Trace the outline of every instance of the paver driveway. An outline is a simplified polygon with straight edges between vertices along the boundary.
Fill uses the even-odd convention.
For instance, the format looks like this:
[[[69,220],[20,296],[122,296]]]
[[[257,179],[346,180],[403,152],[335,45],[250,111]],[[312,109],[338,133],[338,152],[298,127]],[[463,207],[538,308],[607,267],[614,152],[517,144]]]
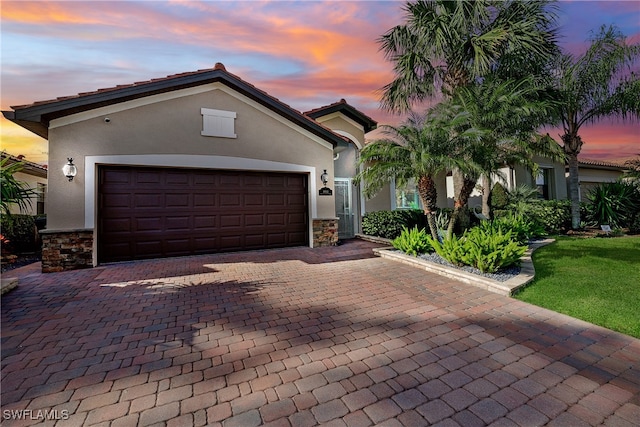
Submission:
[[[60,418],[47,425],[160,425],[287,426],[334,425],[338,426],[503,425],[637,425],[640,421],[640,341],[580,321],[371,255],[372,243],[355,240],[335,248],[301,248],[124,263],[89,270],[41,275],[34,267],[20,269],[20,286],[2,298],[2,425],[36,424],[39,417]]]

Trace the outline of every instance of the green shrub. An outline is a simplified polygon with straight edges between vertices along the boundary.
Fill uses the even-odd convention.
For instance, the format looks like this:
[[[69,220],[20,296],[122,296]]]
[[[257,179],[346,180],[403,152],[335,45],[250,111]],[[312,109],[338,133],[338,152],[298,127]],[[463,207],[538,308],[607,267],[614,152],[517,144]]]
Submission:
[[[500,183],[496,183],[493,187],[490,194],[489,201],[490,206],[492,210],[500,210],[505,208],[509,202],[509,197],[507,192],[504,186]]]
[[[459,238],[455,234],[446,237],[440,242],[436,241],[428,235],[429,242],[438,255],[452,264],[457,266],[461,266],[465,265],[465,256],[468,250],[465,246],[465,242],[464,238]]]
[[[429,234],[424,228],[420,229],[416,227],[409,229],[405,227],[400,235],[392,241],[393,247],[409,255],[417,256],[423,253],[434,251],[428,239]]]
[[[35,217],[28,215],[15,215],[2,215],[0,221],[1,225],[2,235],[10,242],[11,250],[16,253],[35,252],[39,251],[39,240],[35,221]]]
[[[503,232],[500,228],[490,227],[474,227],[464,233],[462,237],[458,238],[454,236],[444,239],[442,243],[436,242],[432,239],[429,240],[435,251],[442,257],[454,265],[469,265],[487,273],[493,273],[502,268],[506,268],[519,262],[527,247],[518,243],[511,231]]]
[[[559,234],[571,228],[571,202],[568,200],[539,200],[524,204],[523,208],[522,215],[535,221],[544,228],[545,234]]]
[[[640,210],[640,192],[636,186],[632,183],[621,181],[607,183],[602,183],[592,189],[589,193],[587,197],[589,204],[587,208],[589,220],[590,219],[600,225],[607,224],[614,228],[626,227],[631,225]]]
[[[420,210],[395,210],[393,211],[379,211],[366,213],[363,217],[362,224],[363,233],[367,235],[376,236],[391,239],[398,237],[401,233],[404,227],[411,228],[415,227],[422,228],[427,227],[425,214]]]
[[[491,221],[485,221],[480,224],[479,227],[487,231],[500,230],[504,232],[511,231],[516,239],[519,243],[526,244],[529,240],[543,236],[546,234],[543,226],[537,221],[531,218],[509,212]]]

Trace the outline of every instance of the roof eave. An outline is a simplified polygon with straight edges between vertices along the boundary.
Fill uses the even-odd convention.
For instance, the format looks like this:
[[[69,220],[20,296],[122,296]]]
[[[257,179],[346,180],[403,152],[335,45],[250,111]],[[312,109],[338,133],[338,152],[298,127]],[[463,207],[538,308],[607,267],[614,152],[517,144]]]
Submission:
[[[46,139],[48,138],[48,128],[51,120],[77,113],[153,95],[215,82],[220,82],[260,103],[307,130],[331,143],[334,147],[341,141],[341,137],[285,105],[249,84],[225,71],[216,69],[203,73],[197,73],[170,79],[161,79],[137,86],[130,86],[99,92],[77,97],[71,97],[55,101],[23,107],[18,107],[13,111],[3,111],[4,116],[11,121],[32,132]]]

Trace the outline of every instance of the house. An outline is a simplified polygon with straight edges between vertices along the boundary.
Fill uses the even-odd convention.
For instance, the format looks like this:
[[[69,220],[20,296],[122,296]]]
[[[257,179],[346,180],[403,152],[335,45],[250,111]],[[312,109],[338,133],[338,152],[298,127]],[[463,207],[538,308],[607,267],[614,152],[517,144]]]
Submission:
[[[25,183],[28,188],[34,190],[35,194],[26,204],[26,209],[21,209],[16,205],[10,207],[10,214],[40,215],[45,213],[45,207],[47,191],[47,167],[27,160],[21,155],[15,156],[2,151],[0,154],[2,161],[6,161],[7,166],[17,163],[22,163],[22,169],[14,174],[14,178],[18,181]]]
[[[627,168],[617,163],[599,160],[580,158],[578,162],[579,190],[580,201],[585,200],[590,191],[601,183],[614,182],[622,177]],[[566,173],[567,183],[569,174],[567,165]]]
[[[338,215],[345,231],[350,226],[357,229],[359,194],[350,183],[356,150],[364,144],[364,134],[376,126],[376,122],[343,101],[303,114],[230,72],[219,62],[214,68],[179,74],[15,107],[3,113],[6,118],[49,141],[49,166],[56,172],[49,175],[48,224],[43,233],[43,271],[57,271],[95,266],[101,263],[139,259],[304,245],[312,247],[336,244],[339,232]],[[73,164],[76,174],[61,172]]]

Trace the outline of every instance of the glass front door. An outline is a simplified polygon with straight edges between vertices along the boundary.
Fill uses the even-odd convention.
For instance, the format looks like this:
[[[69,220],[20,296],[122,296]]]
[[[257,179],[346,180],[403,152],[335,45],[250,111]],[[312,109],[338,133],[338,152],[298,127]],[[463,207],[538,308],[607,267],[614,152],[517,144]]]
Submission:
[[[352,198],[352,187],[350,178],[335,178],[335,197],[336,215],[339,219],[338,224],[338,234],[340,239],[354,238],[354,216]]]

